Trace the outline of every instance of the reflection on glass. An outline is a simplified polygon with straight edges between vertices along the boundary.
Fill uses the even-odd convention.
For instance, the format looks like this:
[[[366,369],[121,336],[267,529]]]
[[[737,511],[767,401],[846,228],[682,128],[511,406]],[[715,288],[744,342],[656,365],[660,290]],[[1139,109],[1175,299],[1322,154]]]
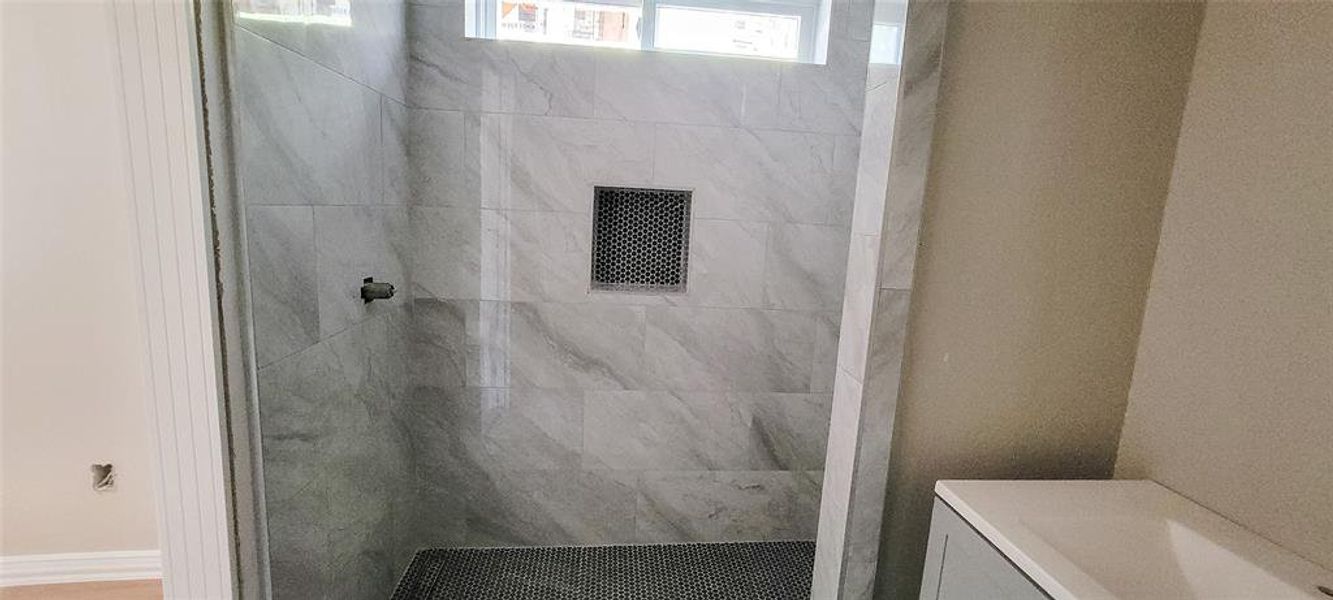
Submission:
[[[281,22],[318,24],[348,27],[352,25],[350,8],[351,0],[233,0],[237,18]]]
[[[642,18],[642,9],[637,6],[599,4],[556,0],[541,0],[526,2],[512,2],[498,0],[494,39],[558,43],[629,48],[638,48],[641,44],[638,26]]]
[[[799,57],[800,46],[801,16],[668,6],[659,6],[657,11],[655,47],[659,49],[756,56],[794,60]]]
[[[821,37],[821,0],[469,0],[467,4],[468,37],[637,49],[732,55],[815,63],[817,54],[816,43]]]
[[[872,33],[870,55],[870,62],[878,64],[900,64],[901,60],[902,36],[902,25],[897,23],[874,23],[872,27]]]

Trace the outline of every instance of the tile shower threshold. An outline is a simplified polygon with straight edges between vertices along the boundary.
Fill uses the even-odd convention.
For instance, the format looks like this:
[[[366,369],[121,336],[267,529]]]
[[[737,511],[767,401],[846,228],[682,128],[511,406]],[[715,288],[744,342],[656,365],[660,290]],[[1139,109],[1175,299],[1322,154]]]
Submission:
[[[815,545],[814,541],[780,541],[635,545],[425,549],[417,552],[393,593],[392,600],[671,600],[694,599],[725,600],[807,600],[810,594]]]

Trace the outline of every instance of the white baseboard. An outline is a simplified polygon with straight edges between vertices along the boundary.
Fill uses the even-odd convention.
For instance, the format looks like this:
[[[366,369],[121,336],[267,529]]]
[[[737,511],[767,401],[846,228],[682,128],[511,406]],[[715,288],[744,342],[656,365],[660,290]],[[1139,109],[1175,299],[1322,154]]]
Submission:
[[[161,553],[157,550],[142,550],[7,556],[0,556],[0,587],[84,582],[158,579],[162,577]]]

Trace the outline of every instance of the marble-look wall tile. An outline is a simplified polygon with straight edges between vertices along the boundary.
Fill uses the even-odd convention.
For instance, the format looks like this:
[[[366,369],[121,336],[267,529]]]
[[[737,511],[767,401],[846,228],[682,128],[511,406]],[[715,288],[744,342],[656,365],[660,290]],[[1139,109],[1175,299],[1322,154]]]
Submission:
[[[850,135],[858,135],[861,127],[866,68],[870,42],[833,37],[829,43],[827,64],[786,63],[782,65],[779,88],[776,95],[770,98],[750,97],[746,99],[746,118],[742,121],[744,126]]]
[[[671,303],[719,307],[763,307],[765,249],[769,228],[768,224],[752,222],[696,219],[691,223],[689,269],[686,297],[671,299]]]
[[[757,221],[805,223],[834,223],[849,212],[851,196],[840,193],[835,165],[836,138],[830,135],[747,129],[672,125],[660,125],[657,129],[654,160],[654,180],[659,185],[694,190],[694,212],[697,217]]]
[[[393,107],[386,129],[386,148],[392,148],[390,136],[400,139],[397,143],[403,154],[403,161],[392,173],[393,178],[390,184],[401,201],[418,205],[479,206],[480,196],[477,145],[479,141],[477,119],[460,112],[406,108],[387,101]]]
[[[495,471],[484,477],[471,478],[460,483],[467,487],[466,545],[488,546],[539,545],[586,545],[628,543],[635,539],[635,483],[615,473],[599,471]]]
[[[841,580],[846,541],[847,529],[857,442],[855,432],[859,432],[860,404],[862,393],[862,383],[839,368],[836,377],[830,419],[829,436],[823,474],[821,503],[819,509],[815,566],[812,587],[812,598],[836,598]]]
[[[243,30],[237,30],[235,57],[238,64],[234,86],[238,109],[238,155],[241,195],[247,204],[376,204],[382,201],[382,158],[380,129],[381,95],[288,50]]]
[[[754,471],[674,472],[643,472],[638,487],[637,531],[639,540],[659,542],[700,541],[730,541],[776,539],[810,539],[815,533],[820,492],[818,472],[780,471]]]
[[[591,212],[594,185],[618,185],[643,186],[652,180],[653,126],[641,123],[550,117],[487,115],[481,118],[479,156],[482,204],[494,208],[575,212]]]
[[[910,292],[902,290],[879,290],[875,304],[875,317],[870,334],[870,348],[860,414],[857,454],[848,518],[847,560],[849,565],[859,562],[873,561],[877,555],[888,470],[891,436],[883,434],[893,430],[897,404],[910,303]]]
[[[261,442],[265,461],[264,478],[267,518],[274,559],[272,570],[275,591],[315,590],[322,594],[334,594],[363,579],[390,586],[396,566],[386,560],[388,548],[383,533],[389,530],[394,491],[406,483],[409,472],[401,446],[403,437],[394,417],[406,384],[406,370],[401,368],[406,347],[401,341],[402,314],[389,313],[367,321],[259,371]]]
[[[596,59],[595,117],[646,122],[740,126],[746,119],[746,110],[763,110],[759,103],[776,102],[779,82],[780,62],[645,52],[597,52]]]
[[[889,172],[898,82],[898,67],[885,65],[872,65],[872,71],[886,73],[877,86],[867,89],[865,114],[860,142],[861,148],[856,178],[855,199],[852,222],[852,233],[860,235],[879,235],[883,228],[885,200]]]
[[[266,38],[348,78],[399,101],[403,100],[407,72],[406,9],[404,2],[396,0],[352,0],[349,7],[350,25],[335,26],[297,21],[281,21],[250,17],[238,9],[235,21],[237,27]]]
[[[380,124],[383,153],[381,170],[382,200],[385,204],[402,205],[411,202],[413,185],[410,180],[410,171],[413,167],[408,146],[413,127],[409,122],[409,108],[397,101],[385,98],[381,101]]]
[[[811,380],[811,391],[818,393],[831,393],[834,388],[834,381],[838,363],[838,349],[840,345],[840,331],[841,311],[815,312],[815,342]]]
[[[751,417],[749,437],[753,446],[752,454],[762,458],[750,464],[766,464],[778,470],[797,471],[817,471],[823,468],[825,458],[832,399],[831,394],[800,394],[756,393],[752,394],[733,394],[731,401],[748,409]]]
[[[878,235],[854,235],[851,240],[848,256],[845,295],[841,316],[841,333],[837,354],[837,364],[858,380],[863,380],[866,369],[867,349],[870,337],[870,328],[874,315],[876,292],[877,264],[881,241]]]
[[[367,304],[359,295],[364,278],[370,277],[379,282],[388,282],[405,291],[409,289],[406,266],[409,240],[406,209],[397,207],[323,206],[313,208],[316,241],[321,337],[327,337],[370,316],[404,305],[407,293]]]
[[[409,264],[412,275],[412,296],[454,299],[479,299],[481,291],[482,247],[483,230],[495,224],[486,220],[494,214],[470,207],[435,206],[427,207],[412,207],[409,212],[410,248]]]
[[[887,188],[883,235],[884,241],[880,264],[880,285],[887,288],[911,289],[919,238],[920,222],[934,131],[947,10],[928,2],[909,15],[908,29],[911,43],[927,50],[904,52],[900,89]]]
[[[672,307],[647,307],[646,364],[654,381],[668,389],[704,391],[755,391],[810,392],[815,328],[814,317],[808,313],[743,309],[715,309]]]
[[[846,227],[799,224],[784,224],[771,227],[766,253],[765,304],[772,308],[804,310],[831,310],[841,307],[846,270],[846,258],[848,254],[848,235]]]
[[[822,468],[830,398],[822,394],[740,394],[630,391],[588,393],[584,409],[584,464],[586,468],[626,470],[805,470]]]
[[[420,438],[417,448],[420,454],[417,458],[428,463],[491,473],[502,471],[578,470],[580,466],[583,424],[583,395],[582,391],[466,388],[455,390],[419,387],[413,393],[413,417],[420,420],[414,427],[414,434]]]
[[[480,360],[480,303],[472,300],[444,300],[432,298],[414,298],[412,302],[412,325],[410,333],[411,352],[409,358],[410,378],[413,386],[449,390],[481,385]]]
[[[464,35],[464,6],[459,4],[438,6],[409,5],[409,73],[407,96],[409,105],[436,109],[584,117],[592,115],[596,56],[585,49],[551,45],[466,39]]]
[[[260,367],[307,347],[319,340],[320,326],[317,286],[314,222],[311,207],[247,206],[246,211],[252,319],[254,323],[256,361]]]
[[[527,301],[587,302],[589,298],[592,226],[590,213],[519,211],[494,211],[494,217],[486,220],[496,225],[484,232],[481,257],[482,269],[481,278],[483,299],[494,300]]]
[[[508,362],[509,386],[519,388],[572,389],[597,390],[636,389],[645,385],[646,356],[644,350],[645,313],[642,307],[587,304],[505,303],[507,309],[508,335],[481,340],[483,344],[493,346],[488,351],[504,358]]]

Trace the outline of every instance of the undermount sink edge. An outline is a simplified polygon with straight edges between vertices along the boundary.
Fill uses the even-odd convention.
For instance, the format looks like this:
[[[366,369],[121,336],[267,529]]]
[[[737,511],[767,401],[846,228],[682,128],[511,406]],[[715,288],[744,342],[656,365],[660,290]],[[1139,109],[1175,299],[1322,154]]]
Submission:
[[[1333,586],[1333,573],[1305,560],[1152,481],[1132,480],[1027,481],[943,480],[936,483],[935,494],[1047,594],[1057,600],[1108,599],[1130,600],[1203,599],[1267,600],[1296,599],[1329,600],[1316,586]]]

